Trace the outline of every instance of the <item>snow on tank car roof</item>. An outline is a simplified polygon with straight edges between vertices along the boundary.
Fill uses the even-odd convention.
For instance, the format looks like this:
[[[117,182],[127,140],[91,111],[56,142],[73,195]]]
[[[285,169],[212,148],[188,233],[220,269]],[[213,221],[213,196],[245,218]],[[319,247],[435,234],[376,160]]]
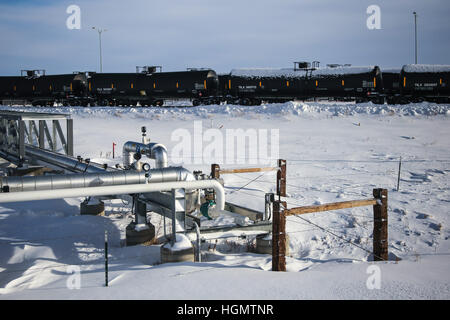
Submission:
[[[313,71],[313,75],[329,75],[333,76],[336,75],[336,76],[340,75],[353,74],[370,73],[374,70],[375,66],[347,66],[343,67],[335,67],[319,68]]]
[[[303,78],[306,74],[306,70],[295,70],[291,68],[243,68],[239,69],[234,69],[231,71],[231,75],[234,76],[250,78],[276,78],[280,77],[291,78]],[[334,76],[349,74],[354,74],[367,73],[372,72],[375,67],[371,66],[354,67],[350,66],[351,67],[333,67],[319,68],[312,71],[312,75],[329,75]]]
[[[273,77],[271,78],[286,77],[292,78],[299,77],[304,77],[306,73],[302,70],[298,70],[294,71],[294,69],[284,68],[243,68],[239,69],[233,69],[230,74],[233,76],[251,78],[268,78]]]
[[[436,65],[416,64],[408,64],[410,65],[405,65],[403,66],[403,70],[404,72],[413,73],[424,73],[445,72],[450,72],[450,65]]]

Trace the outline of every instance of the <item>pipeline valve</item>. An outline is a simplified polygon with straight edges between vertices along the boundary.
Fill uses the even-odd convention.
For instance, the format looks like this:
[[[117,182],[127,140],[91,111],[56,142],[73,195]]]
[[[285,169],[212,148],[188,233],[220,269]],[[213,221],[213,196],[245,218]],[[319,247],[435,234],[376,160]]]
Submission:
[[[141,169],[142,167],[142,169],[145,173],[145,177],[147,181],[151,178],[151,174],[150,171],[151,167],[149,163],[143,163]]]
[[[146,133],[147,131],[145,126],[143,126],[141,127],[142,137],[142,143],[147,144],[150,142],[150,139],[146,137]]]

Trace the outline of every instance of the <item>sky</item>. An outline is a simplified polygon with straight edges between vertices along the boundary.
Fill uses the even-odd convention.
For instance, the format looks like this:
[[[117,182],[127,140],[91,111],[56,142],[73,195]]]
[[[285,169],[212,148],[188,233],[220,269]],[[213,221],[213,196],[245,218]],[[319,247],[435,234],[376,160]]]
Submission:
[[[92,26],[108,30],[102,33],[102,60],[103,72],[135,72],[136,66],[153,65],[162,66],[163,71],[185,70],[189,68],[211,68],[222,74],[236,68],[254,67],[269,68],[293,67],[293,61],[320,61],[322,67],[331,63],[388,67],[397,67],[414,62],[414,11],[418,12],[418,62],[426,64],[450,64],[450,1],[446,0],[231,0],[224,1],[210,0],[130,0],[126,1],[106,0],[44,0],[40,1],[24,0],[7,1],[0,0],[0,75],[18,75],[22,69],[45,69],[47,74],[70,73],[76,71],[99,71],[99,36]],[[71,4],[80,7],[80,29],[68,29],[66,23],[71,14],[65,11]],[[377,5],[380,9],[380,29],[369,29],[366,22],[372,16],[366,12],[369,5]]]

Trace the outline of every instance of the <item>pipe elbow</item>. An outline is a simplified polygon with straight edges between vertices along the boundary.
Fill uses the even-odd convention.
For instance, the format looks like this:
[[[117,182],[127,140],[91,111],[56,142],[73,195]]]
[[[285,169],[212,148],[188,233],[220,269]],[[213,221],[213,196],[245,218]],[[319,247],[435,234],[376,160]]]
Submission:
[[[129,167],[134,162],[133,158],[134,154],[138,153],[146,155],[149,158],[155,160],[155,168],[164,168],[168,167],[168,153],[166,148],[163,144],[155,143],[145,144],[137,142],[129,141],[123,145],[123,163],[125,167]]]
[[[150,158],[155,160],[155,167],[158,168],[164,168],[168,167],[168,154],[167,150],[165,146],[161,144],[149,144],[150,153],[149,156]]]

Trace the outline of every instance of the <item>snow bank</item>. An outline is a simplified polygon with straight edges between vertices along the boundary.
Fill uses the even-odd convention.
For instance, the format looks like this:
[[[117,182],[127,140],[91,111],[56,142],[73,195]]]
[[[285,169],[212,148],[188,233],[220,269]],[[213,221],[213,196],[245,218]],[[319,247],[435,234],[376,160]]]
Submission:
[[[317,117],[321,115],[327,115],[342,116],[362,114],[381,115],[422,116],[445,115],[449,113],[450,109],[450,105],[429,103],[427,102],[404,105],[379,105],[370,103],[354,104],[334,102],[336,103],[306,102],[295,101],[283,103],[265,104],[258,106],[224,105],[215,105],[192,107],[175,107],[171,108],[159,107],[142,108],[128,107],[49,107],[45,108],[23,107],[18,107],[14,110],[21,111],[59,113],[69,113],[73,116],[81,118],[126,118],[159,120],[167,118],[190,116],[198,118],[209,118],[213,115],[225,115],[233,117],[241,117],[247,115],[291,115],[298,116],[305,115]],[[10,108],[2,105],[0,109],[7,110]]]

